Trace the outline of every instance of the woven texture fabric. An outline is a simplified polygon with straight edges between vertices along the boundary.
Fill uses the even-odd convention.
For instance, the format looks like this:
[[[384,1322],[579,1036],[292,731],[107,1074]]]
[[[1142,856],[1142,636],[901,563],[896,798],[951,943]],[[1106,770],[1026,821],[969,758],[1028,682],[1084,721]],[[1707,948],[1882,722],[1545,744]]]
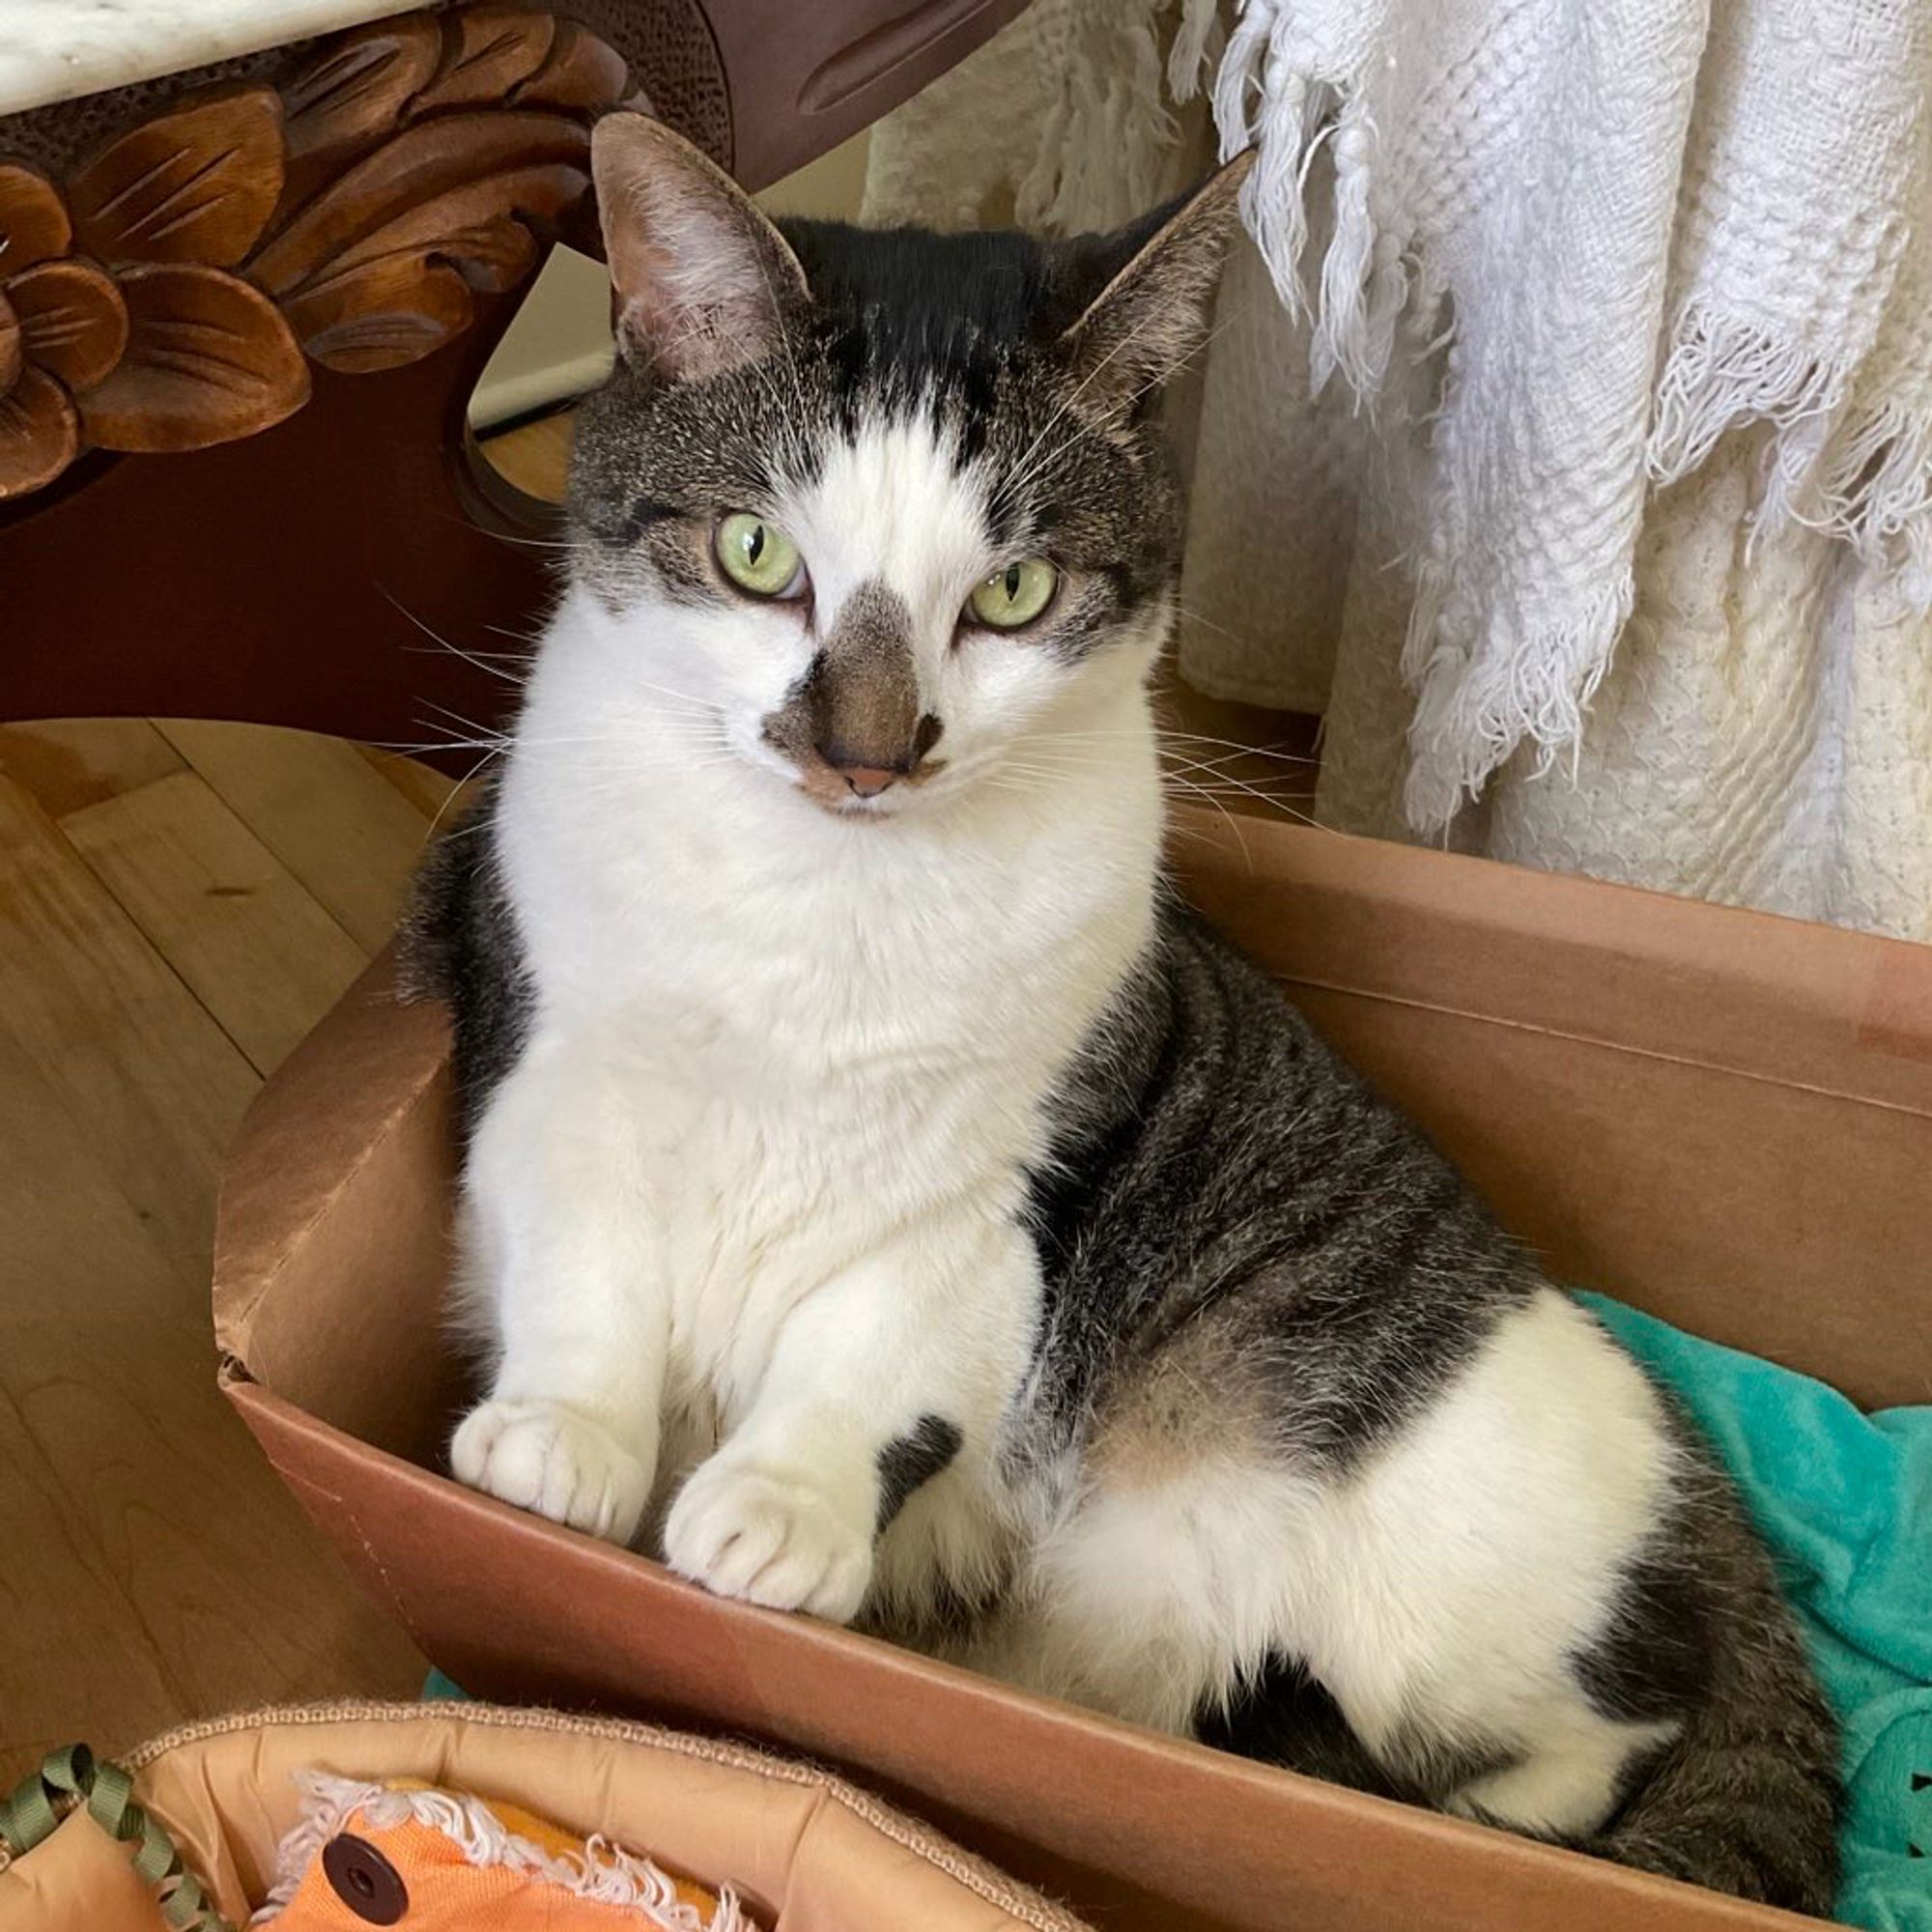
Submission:
[[[1061,229],[1129,210],[1066,206],[1037,185],[1095,181],[1098,151],[1122,183],[1145,178],[1171,132],[1144,100],[1149,42],[1167,57],[1169,100],[1211,89],[1224,151],[1260,146],[1245,211],[1260,250],[1231,263],[1207,360],[1182,593],[1181,668],[1209,696],[1327,714],[1319,811],[1327,823],[1932,939],[1932,8],[1912,0],[1173,0],[1110,12],[1094,0],[1035,0],[1025,46],[1064,101],[1114,102],[1116,114],[1038,114],[987,135],[999,71],[997,41],[954,98],[938,89],[883,128],[870,212],[900,219],[940,213],[944,185],[973,179],[975,213],[1011,185],[1021,217]]]
[[[1357,473],[1358,516],[1335,625],[1274,635],[1225,613],[1185,637],[1188,674],[1215,694],[1300,705],[1331,665],[1321,811],[1326,823],[1932,939],[1932,11],[1908,0],[1250,0],[1215,82],[1224,146],[1262,145],[1251,221],[1279,291],[1308,321],[1308,367],[1315,388],[1340,382],[1377,412]],[[1329,447],[1323,411],[1288,359],[1280,407],[1208,410],[1201,471],[1261,440]],[[1282,493],[1236,523],[1308,532],[1276,545],[1299,569],[1324,569],[1332,503],[1311,512]],[[1200,529],[1189,541],[1187,604],[1207,604],[1198,571],[1239,566]],[[1332,187],[1309,172],[1311,151],[1333,148]]]
[[[1025,228],[1066,234],[1116,226],[1175,191],[1209,152],[1164,94],[1163,71],[1173,0],[1045,0],[1027,9],[976,52],[874,126],[868,143],[865,215],[869,221],[915,220],[946,230],[1014,221]]]
[[[1449,843],[1495,858],[1922,939],[1932,939],[1932,618],[1914,611],[1837,536],[1794,523],[1751,539],[1752,503],[1760,497],[1771,434],[1764,426],[1725,437],[1698,470],[1651,498],[1634,560],[1634,607],[1577,741],[1553,770],[1539,773],[1534,749],[1520,749],[1450,827]],[[1343,650],[1330,690],[1318,808],[1324,822],[1373,837],[1412,838],[1403,810],[1410,698],[1399,664],[1409,601],[1399,572],[1360,570],[1351,579]],[[1387,555],[1396,541],[1379,504],[1363,515],[1357,549]]]

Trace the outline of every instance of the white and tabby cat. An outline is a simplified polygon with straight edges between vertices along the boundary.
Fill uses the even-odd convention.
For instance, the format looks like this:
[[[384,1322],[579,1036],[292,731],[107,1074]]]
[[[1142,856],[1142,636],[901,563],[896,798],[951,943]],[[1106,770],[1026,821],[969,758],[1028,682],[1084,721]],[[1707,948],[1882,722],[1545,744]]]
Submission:
[[[413,941],[427,981],[453,998],[468,1140],[463,1197],[471,1315],[490,1345],[490,1391],[453,1441],[462,1480],[603,1537],[640,1542],[714,1591],[868,1626],[1128,1718],[1754,1896],[1822,1911],[1833,1875],[1834,1734],[1762,1552],[1707,1452],[1626,1355],[1499,1232],[1445,1162],[1338,1064],[1263,976],[1161,895],[1161,795],[1147,681],[1172,623],[1180,509],[1153,402],[1200,335],[1241,167],[1122,235],[1065,243],[770,223],[714,167],[652,122],[618,115],[596,130],[596,171],[620,314],[621,366],[578,419],[567,585],[481,825],[446,842],[424,878]]]

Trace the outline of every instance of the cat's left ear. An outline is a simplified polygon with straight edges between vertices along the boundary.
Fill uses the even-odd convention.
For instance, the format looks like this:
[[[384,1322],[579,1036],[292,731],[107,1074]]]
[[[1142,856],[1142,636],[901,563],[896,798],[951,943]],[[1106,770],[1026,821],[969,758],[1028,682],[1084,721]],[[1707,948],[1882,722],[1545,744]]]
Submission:
[[[1191,194],[1088,248],[1109,273],[1103,287],[1060,339],[1069,356],[1083,410],[1106,417],[1128,414],[1152,398],[1206,338],[1218,273],[1237,219],[1237,195],[1254,158],[1250,150],[1233,158]]]
[[[793,252],[756,205],[721,168],[664,124],[639,112],[619,111],[602,117],[592,132],[592,166],[609,266],[617,299],[616,326],[620,354],[669,381],[702,380],[757,359],[775,350],[785,324],[785,306],[806,299],[806,277]]]

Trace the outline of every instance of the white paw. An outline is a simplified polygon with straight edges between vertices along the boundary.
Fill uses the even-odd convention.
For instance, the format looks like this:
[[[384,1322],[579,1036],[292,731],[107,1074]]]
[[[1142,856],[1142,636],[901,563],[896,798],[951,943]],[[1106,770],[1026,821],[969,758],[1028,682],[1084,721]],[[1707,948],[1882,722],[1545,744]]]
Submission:
[[[799,1609],[833,1622],[845,1623],[857,1613],[870,1579],[873,1557],[873,1521],[840,1509],[822,1489],[793,1475],[719,1455],[700,1466],[679,1493],[665,1528],[666,1554],[670,1567],[714,1592],[777,1609]]]
[[[652,1470],[604,1427],[564,1405],[539,1399],[483,1401],[463,1420],[452,1440],[449,1462],[458,1480],[509,1503],[606,1540],[627,1545],[636,1532],[649,1497]]]

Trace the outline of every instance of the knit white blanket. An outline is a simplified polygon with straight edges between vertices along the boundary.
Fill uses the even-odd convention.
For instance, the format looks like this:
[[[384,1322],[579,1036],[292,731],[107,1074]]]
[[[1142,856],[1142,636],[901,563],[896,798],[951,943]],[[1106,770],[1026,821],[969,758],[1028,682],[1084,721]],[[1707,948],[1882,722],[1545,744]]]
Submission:
[[[1149,42],[1160,40],[1179,99],[1209,71],[1222,151],[1260,146],[1246,213],[1261,254],[1235,263],[1208,363],[1184,596],[1184,668],[1211,694],[1327,712],[1321,810],[1326,821],[1932,937],[1932,5],[1926,0],[1246,0],[1218,21],[1212,0],[1037,0],[1013,32],[1065,34],[1057,87],[1074,101],[1144,101]],[[1025,178],[1091,182],[1084,205],[1022,212],[1111,219],[1065,118],[1006,150]],[[1145,178],[1173,127],[1119,110],[1104,129],[1112,174]],[[874,182],[881,212],[929,213],[893,185],[906,150],[889,123]],[[923,102],[927,161],[945,148],[946,98]],[[1128,14],[1131,61],[1094,26]],[[989,75],[1003,64],[999,40],[968,68]]]

